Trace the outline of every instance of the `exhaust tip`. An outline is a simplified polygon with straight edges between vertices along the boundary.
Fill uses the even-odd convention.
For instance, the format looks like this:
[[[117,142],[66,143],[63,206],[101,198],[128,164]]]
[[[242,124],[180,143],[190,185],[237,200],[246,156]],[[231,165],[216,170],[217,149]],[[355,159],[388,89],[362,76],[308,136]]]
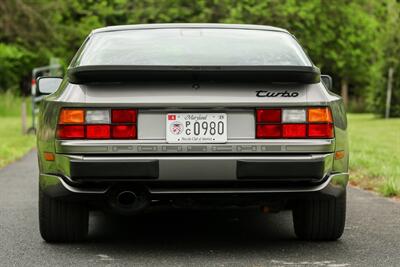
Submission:
[[[124,192],[120,192],[117,196],[117,201],[121,206],[125,206],[126,207],[131,206],[135,203],[137,199],[137,195],[134,192],[130,191],[122,191]]]
[[[142,211],[151,204],[151,200],[147,188],[142,187],[124,186],[124,188],[118,187],[113,188],[110,192],[108,196],[108,202],[110,207],[112,211],[118,214],[128,216],[136,214]]]

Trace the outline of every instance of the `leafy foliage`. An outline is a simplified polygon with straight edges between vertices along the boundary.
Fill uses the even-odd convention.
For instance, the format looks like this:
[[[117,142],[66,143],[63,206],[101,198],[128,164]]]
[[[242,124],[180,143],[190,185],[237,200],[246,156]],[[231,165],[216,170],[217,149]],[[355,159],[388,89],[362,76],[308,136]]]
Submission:
[[[50,56],[61,57],[65,66],[92,29],[109,25],[147,23],[190,22],[210,22],[264,24],[286,28],[296,36],[319,67],[334,78],[335,91],[339,92],[341,84],[349,85],[350,96],[356,99],[367,99],[370,107],[378,113],[382,113],[386,97],[387,71],[390,66],[396,68],[395,77],[392,114],[400,115],[400,76],[399,57],[400,43],[398,31],[399,25],[400,2],[395,0],[283,0],[188,0],[53,0],[1,0],[0,5],[0,58],[7,58],[5,63],[1,62],[0,91],[16,84],[17,80],[29,76],[29,68],[47,63]]]
[[[384,114],[387,94],[386,89],[387,87],[389,67],[394,69],[394,75],[391,110],[390,114],[394,117],[400,117],[400,36],[399,32],[400,24],[400,5],[399,1],[393,0],[388,0],[383,7],[383,11],[381,15],[382,27],[380,39],[381,41],[381,50],[382,56],[380,65],[370,66],[374,68],[381,68],[377,72],[382,76],[375,80],[376,82],[375,86],[369,90],[368,98],[368,102],[372,110],[379,114]]]
[[[14,87],[19,83],[21,72],[28,71],[32,68],[31,63],[33,56],[31,52],[21,47],[13,45],[8,45],[0,42],[0,88],[9,88]]]

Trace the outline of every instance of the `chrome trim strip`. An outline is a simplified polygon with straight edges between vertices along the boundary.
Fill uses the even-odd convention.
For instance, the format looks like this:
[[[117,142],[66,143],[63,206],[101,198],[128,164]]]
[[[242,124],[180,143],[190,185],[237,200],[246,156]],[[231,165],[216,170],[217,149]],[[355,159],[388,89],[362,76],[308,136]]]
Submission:
[[[85,194],[90,194],[94,195],[99,194],[105,194],[108,190],[110,188],[102,189],[104,190],[88,189],[83,189],[72,186],[66,183],[63,179],[63,178],[57,175],[49,174],[42,174],[42,172],[39,176],[39,181],[40,189],[49,194],[57,196],[62,196],[70,193]]]
[[[66,189],[71,192],[75,193],[86,194],[105,194],[108,190],[108,188],[103,190],[87,190],[81,189],[68,185],[62,178],[58,177],[61,183],[64,187]]]
[[[57,140],[55,143],[57,153],[68,154],[130,154],[134,153],[147,154],[184,153],[206,153],[210,154],[225,153],[263,153],[326,153],[333,152],[335,147],[335,139],[309,139],[287,140],[252,140],[230,140],[224,144],[169,144],[162,140],[70,140]]]
[[[177,156],[143,156],[139,157],[135,156],[83,156],[65,155],[65,157],[70,158],[75,160],[95,162],[114,162],[112,161],[120,162],[122,161],[127,162],[131,161],[136,162],[140,161],[157,160],[197,160],[252,160],[284,162],[289,161],[319,161],[328,157],[332,156],[332,154],[310,154],[312,155],[288,156],[240,156],[236,155],[228,156],[183,156],[185,157]]]

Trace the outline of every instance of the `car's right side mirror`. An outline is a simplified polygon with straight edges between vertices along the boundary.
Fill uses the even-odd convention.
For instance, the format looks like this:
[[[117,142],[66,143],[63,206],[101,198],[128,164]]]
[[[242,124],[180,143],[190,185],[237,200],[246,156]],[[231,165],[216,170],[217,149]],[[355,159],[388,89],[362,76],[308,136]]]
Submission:
[[[331,76],[327,75],[321,75],[321,80],[322,82],[328,90],[332,90],[333,84]]]
[[[57,77],[39,77],[36,83],[38,91],[42,94],[46,95],[54,93],[59,87],[64,79]]]

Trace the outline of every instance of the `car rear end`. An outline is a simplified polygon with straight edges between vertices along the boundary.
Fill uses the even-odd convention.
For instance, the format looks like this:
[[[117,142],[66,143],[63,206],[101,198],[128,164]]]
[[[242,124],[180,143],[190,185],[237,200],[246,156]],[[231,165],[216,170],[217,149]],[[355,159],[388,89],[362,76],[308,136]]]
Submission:
[[[38,141],[40,170],[41,226],[42,236],[49,241],[82,239],[87,232],[88,210],[93,207],[100,207],[128,215],[134,214],[156,204],[193,205],[218,205],[235,206],[258,205],[266,207],[270,210],[293,209],[296,234],[302,239],[337,239],[343,232],[348,163],[346,119],[341,99],[329,91],[319,80],[318,73],[290,68],[262,69],[241,65],[222,69],[215,66],[161,66],[143,68],[111,65],[106,68],[94,64],[76,67],[64,81],[57,92],[47,97],[42,104]],[[179,30],[179,38],[204,36],[217,34],[218,30],[207,32],[207,26],[196,25],[186,26],[168,26],[167,29]],[[74,61],[85,62],[85,51],[90,45],[84,45]],[[272,31],[267,29],[238,27],[234,30]],[[73,215],[68,226],[63,224],[65,214]],[[110,31],[106,29],[97,33],[117,32],[120,37],[125,30]],[[49,206],[58,207],[57,214],[49,212]],[[57,231],[57,226],[68,228],[70,232]]]

